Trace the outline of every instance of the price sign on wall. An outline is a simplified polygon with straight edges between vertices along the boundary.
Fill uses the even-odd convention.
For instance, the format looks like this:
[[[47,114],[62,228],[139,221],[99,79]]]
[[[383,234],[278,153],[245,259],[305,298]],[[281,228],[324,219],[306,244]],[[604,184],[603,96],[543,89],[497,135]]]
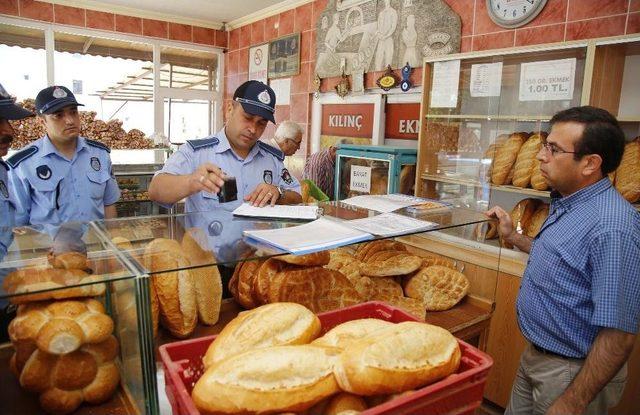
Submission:
[[[519,96],[519,101],[573,100],[575,78],[576,62],[575,58],[557,60],[523,63],[521,65]]]
[[[351,166],[350,177],[350,190],[365,193],[370,193],[371,185],[371,167],[367,166],[357,166],[353,165],[355,166]]]

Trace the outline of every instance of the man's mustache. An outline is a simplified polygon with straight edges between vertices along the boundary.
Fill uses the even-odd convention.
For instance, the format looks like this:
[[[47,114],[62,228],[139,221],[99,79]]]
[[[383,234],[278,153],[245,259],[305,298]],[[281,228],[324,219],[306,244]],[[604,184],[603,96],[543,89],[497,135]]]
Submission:
[[[13,136],[9,135],[4,135],[0,136],[0,144],[6,144],[10,143],[13,139]]]

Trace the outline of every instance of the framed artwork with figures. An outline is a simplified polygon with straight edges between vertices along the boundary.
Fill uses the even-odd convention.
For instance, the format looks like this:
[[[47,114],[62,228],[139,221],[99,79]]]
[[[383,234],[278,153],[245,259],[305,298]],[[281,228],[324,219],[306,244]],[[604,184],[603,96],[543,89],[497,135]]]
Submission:
[[[268,78],[270,79],[293,76],[299,74],[300,70],[300,32],[295,34],[284,36],[269,42],[268,73]]]

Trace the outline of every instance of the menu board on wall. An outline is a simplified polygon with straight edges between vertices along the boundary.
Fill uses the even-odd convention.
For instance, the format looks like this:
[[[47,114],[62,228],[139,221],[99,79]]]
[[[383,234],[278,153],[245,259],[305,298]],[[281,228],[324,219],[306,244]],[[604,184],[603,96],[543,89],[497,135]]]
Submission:
[[[576,65],[576,58],[563,59],[525,63],[521,63],[519,97],[520,102],[521,101],[573,100]]]

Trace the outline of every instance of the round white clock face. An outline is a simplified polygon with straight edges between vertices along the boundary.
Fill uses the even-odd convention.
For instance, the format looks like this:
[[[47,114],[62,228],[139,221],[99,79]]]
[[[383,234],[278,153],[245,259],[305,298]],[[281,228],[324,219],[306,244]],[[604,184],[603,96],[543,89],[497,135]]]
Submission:
[[[489,16],[497,25],[507,28],[514,28],[522,26],[529,22],[538,15],[545,5],[548,0],[486,0],[486,5]]]

